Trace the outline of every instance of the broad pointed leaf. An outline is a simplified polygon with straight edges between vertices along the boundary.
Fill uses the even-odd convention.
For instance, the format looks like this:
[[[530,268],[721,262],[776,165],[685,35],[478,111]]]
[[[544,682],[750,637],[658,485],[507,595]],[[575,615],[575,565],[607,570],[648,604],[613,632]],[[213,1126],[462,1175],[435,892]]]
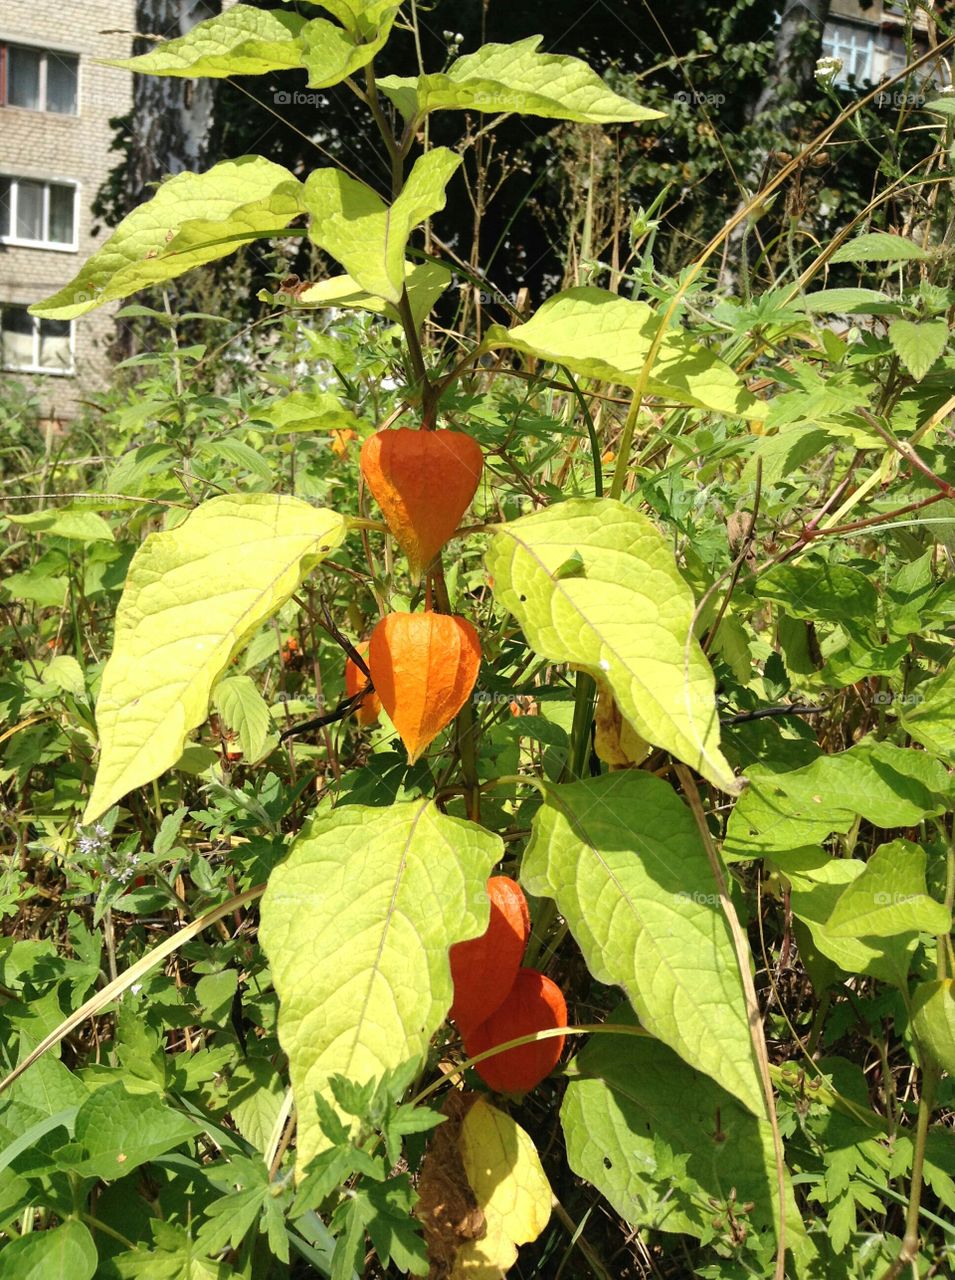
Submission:
[[[252,239],[283,229],[303,209],[300,183],[283,167],[256,155],[219,163],[203,174],[181,173],[161,184],[153,198],[130,213],[67,286],[30,308],[33,315],[69,320],[112,300],[123,298],[142,288],[179,276],[192,268],[227,255]]]
[[[625,299],[602,289],[588,286],[573,288],[551,298],[525,323],[508,329],[496,325],[489,328],[485,344],[492,348],[507,347],[563,365],[581,375],[636,388],[652,344],[661,324],[660,316],[646,303]],[[655,356],[647,389],[651,394],[686,405],[708,408],[743,417],[765,417],[765,407],[746,390],[733,370],[710,351],[694,342],[679,329],[668,330]]]
[[[915,990],[912,1000],[912,1026],[917,1037],[938,1065],[951,1075],[955,1076],[955,982],[951,978],[933,982],[920,984]]]
[[[306,20],[295,14],[266,10],[240,3],[220,14],[198,24],[182,37],[162,43],[145,54],[127,59],[110,60],[109,65],[124,68],[138,73],[167,76],[220,78],[235,75],[255,75],[303,66],[302,51],[297,37]]]
[[[889,324],[888,335],[893,349],[905,367],[916,381],[920,381],[929,371],[941,356],[947,346],[949,331],[945,320],[929,320],[918,322],[900,318]]]
[[[5,512],[6,519],[34,534],[46,534],[80,542],[114,541],[113,530],[103,517],[95,511],[68,507],[56,508],[19,515]]]
[[[303,431],[338,430],[357,429],[360,424],[353,411],[341,403],[337,397],[328,392],[298,390],[274,400],[262,409],[252,409],[249,420],[269,423],[277,433],[295,433]]]
[[[338,260],[361,289],[397,305],[405,282],[405,248],[412,230],[427,217],[444,207],[446,184],[461,162],[461,158],[445,148],[435,148],[418,159],[401,193],[390,207],[371,188],[333,168],[314,171],[305,182],[304,201],[311,216],[310,233],[312,240]]]
[[[79,1220],[71,1219],[52,1229],[33,1231],[7,1242],[0,1254],[0,1280],[67,1280],[91,1280],[98,1267],[98,1258],[96,1246],[88,1228]]]
[[[531,842],[524,858],[520,879],[532,894],[553,898],[577,941],[590,971],[598,981],[622,987],[644,1026],[696,1068],[710,1075],[757,1115],[764,1115],[764,1100],[753,1057],[742,985],[730,932],[720,904],[717,888],[694,818],[667,783],[635,769],[544,789],[544,802],[533,818]]]
[[[349,275],[338,275],[289,294],[280,293],[273,295],[262,292],[260,298],[289,306],[352,308],[383,314],[396,322],[401,321],[396,305],[366,291]],[[452,273],[438,263],[428,261],[414,267],[409,261],[405,263],[405,287],[415,322],[419,327],[431,311],[437,300],[452,282]]]
[[[343,540],[345,527],[342,517],[296,499],[263,494],[216,497],[198,508],[177,528],[149,536],[132,560],[117,613],[113,652],[106,666],[96,710],[102,756],[83,821],[89,823],[135,787],[148,783],[180,759],[188,734],[206,719],[212,687],[259,626],[279,609],[314,566]]]
[[[922,848],[905,840],[897,840],[877,848],[866,864],[864,871],[845,888],[826,924],[827,931],[834,937],[890,937],[911,932],[946,933],[952,928],[951,912],[928,895],[926,884],[926,854]]]
[[[424,1058],[431,1038],[451,1008],[452,990],[448,950],[455,942],[478,936],[487,926],[489,909],[485,879],[503,851],[498,837],[469,822],[444,816],[431,801],[414,801],[382,808],[348,805],[315,819],[271,877],[262,903],[260,935],[280,1001],[279,1037],[287,1056],[298,1116],[298,1160],[300,1169],[328,1144],[318,1125],[315,1093],[335,1104],[328,1082],[335,1073],[361,1084],[395,1071],[415,1072]]]
[[[904,704],[900,719],[903,727],[908,734],[927,749],[950,763],[955,762],[955,662],[951,662],[942,673],[918,686],[912,705]]]
[[[263,754],[273,731],[273,724],[267,704],[255,683],[250,677],[239,675],[221,679],[214,689],[214,703],[226,727],[237,734],[237,745],[249,762],[253,762]],[[277,741],[277,735],[273,740],[273,746]]]
[[[314,89],[336,85],[359,69],[368,65],[386,42],[399,7],[395,2],[382,16],[382,21],[372,39],[359,39],[348,30],[324,19],[317,18],[307,23],[301,34],[302,60],[308,71],[308,85]]]
[[[486,559],[496,598],[517,618],[531,646],[543,657],[584,669],[609,686],[623,716],[643,739],[672,753],[725,791],[736,792],[740,786],[720,751],[714,675],[693,634],[694,599],[676,566],[670,546],[648,518],[612,499],[571,500],[504,525],[495,535]],[[560,577],[560,567],[579,554],[579,572]]]
[[[166,1105],[156,1093],[129,1093],[123,1084],[119,1082],[98,1088],[80,1107],[75,1123],[75,1140],[59,1152],[64,1164],[82,1176],[110,1180],[121,1178],[148,1161],[197,1136],[201,1130],[194,1120]]]
[[[833,264],[844,262],[862,263],[881,262],[897,262],[909,260],[925,260],[930,256],[928,252],[912,240],[892,233],[876,231],[862,234],[842,244],[833,254],[830,260]]]
[[[423,75],[416,80],[397,77],[383,77],[378,84],[405,115],[424,115],[434,110],[457,109],[490,113],[509,112],[587,123],[617,123],[663,119],[661,112],[644,107],[613,92],[585,62],[569,56],[538,53],[543,36],[532,36],[512,44],[492,43],[457,59],[445,73]]]
[[[657,1040],[617,1034],[596,1035],[568,1066],[569,1082],[560,1111],[570,1168],[598,1189],[630,1227],[692,1235],[699,1239],[710,1240],[717,1206],[726,1203],[734,1187],[737,1203],[753,1202],[747,1221],[758,1231],[774,1231],[778,1223],[778,1198],[771,1131],[768,1122],[753,1115],[709,1077],[693,1069]],[[787,1186],[787,1236],[790,1247],[800,1255],[809,1247],[791,1191]],[[625,1010],[610,1015],[613,1023],[630,1021]]]

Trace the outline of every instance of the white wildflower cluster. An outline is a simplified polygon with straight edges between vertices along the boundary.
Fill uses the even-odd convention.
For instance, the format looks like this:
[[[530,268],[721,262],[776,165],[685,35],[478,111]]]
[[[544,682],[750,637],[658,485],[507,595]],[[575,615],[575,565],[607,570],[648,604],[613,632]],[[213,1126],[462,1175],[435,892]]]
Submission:
[[[90,830],[85,830],[81,827],[77,827],[77,839],[76,843],[78,852],[84,855],[95,854],[108,847],[108,832],[104,824],[98,823]]]
[[[818,59],[814,71],[815,79],[822,85],[831,84],[842,70],[843,64],[841,59],[831,56],[824,56]]]

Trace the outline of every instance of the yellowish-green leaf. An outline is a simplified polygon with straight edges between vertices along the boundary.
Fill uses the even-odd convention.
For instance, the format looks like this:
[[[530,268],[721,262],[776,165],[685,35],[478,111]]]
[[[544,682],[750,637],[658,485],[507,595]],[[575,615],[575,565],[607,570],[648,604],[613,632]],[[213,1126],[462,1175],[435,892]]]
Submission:
[[[249,416],[252,421],[269,423],[277,433],[285,433],[339,429],[359,429],[360,422],[352,411],[342,404],[337,397],[328,392],[310,391],[296,391],[270,402],[265,408],[252,410]]]
[[[279,1038],[288,1059],[298,1118],[298,1169],[328,1144],[317,1123],[316,1092],[335,1105],[328,1078],[339,1073],[358,1083],[406,1071],[409,1079],[424,1060],[431,1038],[449,1011],[453,992],[447,951],[455,942],[480,935],[487,927],[489,908],[485,887],[488,874],[504,850],[498,837],[469,822],[444,816],[431,801],[412,801],[381,808],[347,805],[317,817],[294,843],[288,858],[273,871],[261,907],[260,935],[279,998]]]
[[[512,1118],[494,1107],[485,1098],[479,1098],[470,1108],[461,1126],[459,1148],[465,1173],[486,1220],[486,1234],[482,1239],[466,1242],[457,1254],[451,1280],[502,1280],[517,1259],[519,1245],[536,1240],[551,1218],[552,1192],[532,1139]]]
[[[955,981],[947,979],[921,984],[916,988],[912,1000],[912,1025],[917,1038],[939,1066],[955,1078]]]
[[[384,315],[397,323],[401,320],[396,306],[362,289],[350,275],[339,275],[322,281],[294,294],[269,294],[260,291],[259,298],[281,304],[316,308],[327,307],[361,309]],[[429,261],[415,266],[405,261],[405,285],[415,323],[420,326],[453,278],[451,272],[440,264]]]
[[[188,735],[206,719],[212,687],[257,628],[283,605],[308,572],[344,539],[343,517],[293,498],[264,494],[215,497],[192,512],[177,528],[148,537],[131,562],[117,614],[113,652],[105,668],[96,710],[102,755],[83,822],[93,821],[132,789],[148,783],[180,760]]]
[[[166,76],[219,78],[234,75],[255,75],[303,66],[302,51],[297,38],[305,19],[295,14],[263,9],[244,4],[236,4],[225,12],[199,23],[184,36],[161,44],[143,55],[126,59],[111,60],[109,64],[139,73]]]
[[[489,328],[485,344],[492,348],[506,347],[563,365],[581,375],[636,388],[653,341],[660,327],[660,317],[648,304],[623,298],[602,289],[588,286],[572,288],[548,300],[527,322],[509,329],[496,325]],[[731,368],[710,351],[694,342],[679,329],[670,329],[663,338],[652,365],[647,389],[650,394],[681,404],[712,409],[745,418],[765,417],[766,408],[747,391]]]
[[[662,119],[662,113],[642,106],[613,92],[585,62],[570,56],[537,53],[543,36],[532,36],[512,44],[491,43],[457,59],[446,72],[416,78],[384,77],[378,83],[406,117],[444,109],[457,109],[491,113],[508,112],[587,123],[619,123]]]
[[[904,704],[900,719],[903,727],[908,734],[928,750],[940,756],[949,763],[955,762],[955,662],[951,662],[942,673],[919,686],[913,704]]]
[[[76,658],[65,654],[54,657],[47,665],[42,672],[43,682],[54,686],[81,698],[85,696],[86,690],[84,672]]]
[[[271,738],[274,746],[277,740],[268,706],[251,677],[241,675],[228,677],[219,681],[215,688],[213,698],[216,709],[227,728],[237,733],[237,744],[248,762],[253,762],[265,754]]]
[[[720,751],[714,675],[693,634],[694,598],[677,568],[669,543],[646,516],[612,499],[576,499],[505,524],[494,536],[486,559],[496,598],[517,618],[530,644],[543,658],[580,667],[610,687],[622,714],[639,736],[684,761],[725,792],[736,793],[741,787]],[[583,568],[572,576],[557,578],[557,570],[578,552]]]
[[[917,322],[902,318],[892,320],[888,330],[888,336],[894,351],[913,378],[918,382],[927,374],[941,356],[947,346],[949,330],[945,320],[928,320]]]
[[[262,157],[250,156],[219,163],[203,174],[184,172],[163,183],[152,198],[128,215],[67,286],[30,308],[32,315],[69,320],[110,301],[127,296],[140,289],[180,275],[194,267],[227,255],[250,240],[284,228],[302,210],[301,185],[288,170]]]
[[[926,854],[922,848],[906,840],[897,840],[880,846],[869,859],[863,872],[844,889],[826,923],[827,933],[836,938],[890,937],[911,932],[946,933],[952,928],[951,911],[928,895],[926,884]]]
[[[308,71],[308,85],[313,88],[321,88],[335,85],[372,61],[388,39],[399,5],[393,2],[381,15],[381,22],[372,38],[359,38],[336,24],[320,18],[308,22],[301,34],[302,59]]]
[[[752,1051],[743,988],[733,944],[710,865],[693,816],[667,783],[639,769],[544,788],[544,802],[534,815],[531,839],[521,869],[521,881],[534,896],[553,898],[578,943],[589,970],[597,981],[621,986],[645,1028],[693,1066],[711,1076],[756,1115],[765,1115],[765,1102]]]
[[[86,542],[113,540],[113,532],[106,520],[94,511],[77,508],[52,508],[47,510],[20,515],[7,514],[7,519],[35,534],[49,534],[72,540]]]
[[[306,0],[306,2],[329,12],[358,39],[366,40],[377,33],[381,24],[393,20],[392,10],[397,7],[392,0]]]
[[[344,266],[359,288],[397,305],[405,282],[405,249],[412,230],[423,220],[444,207],[446,185],[462,159],[446,148],[435,148],[418,159],[401,194],[390,207],[366,185],[334,169],[320,169],[309,175],[304,188],[304,202],[311,216],[309,236]]]

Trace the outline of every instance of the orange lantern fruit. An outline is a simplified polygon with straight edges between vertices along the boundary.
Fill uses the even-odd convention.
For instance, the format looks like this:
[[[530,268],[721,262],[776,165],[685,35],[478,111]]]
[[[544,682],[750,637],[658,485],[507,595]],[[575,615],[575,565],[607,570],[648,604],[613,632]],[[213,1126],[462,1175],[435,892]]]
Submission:
[[[412,575],[417,579],[456,530],[477,489],[483,467],[483,453],[473,437],[453,430],[384,429],[366,439],[360,453],[360,469],[394,536],[407,557]]]
[[[380,716],[382,705],[376,691],[371,691],[361,701],[353,713],[359,725],[368,726],[374,723]],[[350,657],[346,659],[344,676],[346,693],[349,698],[353,697],[364,689],[368,683],[368,678]],[[363,642],[355,646],[358,653],[363,657],[367,658],[369,646],[368,642]]]
[[[520,969],[508,996],[485,1021],[463,1034],[465,1050],[472,1057],[511,1040],[540,1031],[567,1026],[567,1009],[563,994],[553,981],[535,969]],[[564,1043],[564,1036],[555,1036],[507,1050],[477,1063],[475,1069],[488,1085],[499,1092],[522,1093],[531,1090],[551,1072],[558,1062]]]
[[[487,881],[487,893],[490,900],[489,928],[479,937],[455,944],[450,950],[450,964],[455,993],[450,1016],[463,1033],[487,1019],[505,1000],[513,985],[521,966],[530,932],[530,919],[526,899],[519,885],[508,876],[494,876]]]
[[[480,666],[480,644],[474,628],[463,618],[426,611],[421,613],[392,613],[383,618],[376,626],[370,638],[368,664],[377,694],[407,750],[410,764],[414,762],[435,737],[453,720],[467,700],[475,684]]]

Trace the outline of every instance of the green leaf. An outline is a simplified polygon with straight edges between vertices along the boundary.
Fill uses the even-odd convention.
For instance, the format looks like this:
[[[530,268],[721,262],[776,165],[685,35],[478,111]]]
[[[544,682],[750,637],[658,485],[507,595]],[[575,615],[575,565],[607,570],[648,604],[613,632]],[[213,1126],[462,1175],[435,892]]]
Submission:
[[[390,207],[369,187],[335,169],[319,169],[310,174],[304,186],[304,203],[311,216],[310,239],[338,260],[361,289],[397,305],[405,282],[405,250],[410,233],[419,223],[445,206],[445,185],[461,163],[461,157],[440,146],[418,158],[399,196]]]
[[[929,253],[911,240],[901,236],[885,232],[873,232],[860,235],[840,246],[831,257],[830,262],[834,264],[844,262],[861,263],[884,262],[898,262],[908,260],[924,260],[930,257]]]
[[[816,622],[823,621],[836,623],[862,634],[874,626],[877,620],[879,597],[870,580],[858,570],[842,565],[829,563],[819,557],[812,557],[809,561],[796,565],[779,564],[757,579],[755,593],[759,599],[774,601],[779,609],[792,617]]]
[[[113,530],[102,516],[91,510],[63,508],[57,508],[21,515],[10,514],[5,518],[37,535],[46,533],[72,540],[85,542],[114,541]]]
[[[955,762],[955,662],[937,676],[919,685],[914,695],[915,701],[910,705],[904,703],[900,719],[901,724],[907,733],[928,750],[937,754],[950,763]]]
[[[950,979],[920,984],[915,990],[912,1001],[912,1027],[918,1039],[938,1065],[950,1075],[955,1076],[955,981]]]
[[[948,326],[944,320],[936,320],[916,322],[905,319],[896,319],[889,325],[888,336],[894,351],[913,378],[918,382],[927,374],[944,352],[948,339]]]
[[[233,676],[219,680],[213,694],[214,705],[227,728],[238,733],[238,745],[249,763],[256,761],[263,755],[273,734],[273,725],[268,706],[254,681],[249,676]]]
[[[198,1136],[199,1131],[195,1121],[167,1106],[158,1095],[149,1092],[131,1094],[121,1082],[98,1088],[81,1106],[76,1117],[74,1141],[58,1153],[62,1164],[82,1176],[110,1180],[121,1178],[148,1161]]]
[[[298,15],[265,10],[240,3],[223,13],[199,23],[184,36],[161,44],[145,54],[127,59],[109,60],[108,65],[124,68],[138,73],[165,76],[220,78],[235,75],[259,75],[270,71],[296,68],[303,65],[302,50],[297,37],[306,20]]]
[[[533,895],[553,898],[578,943],[591,973],[598,981],[622,987],[644,1027],[693,1066],[711,1076],[759,1117],[765,1113],[765,1102],[753,1057],[742,985],[731,935],[721,907],[717,887],[693,816],[666,782],[635,769],[544,789],[544,801],[533,818],[531,842],[524,856],[520,880]]]
[[[826,924],[827,931],[834,937],[889,937],[908,932],[947,933],[951,927],[951,915],[942,904],[928,896],[926,885],[926,855],[923,849],[905,840],[897,840],[877,848],[866,864],[865,870],[844,890]]]
[[[79,698],[85,697],[86,691],[85,679],[82,667],[74,657],[67,655],[60,655],[53,658],[43,670],[41,674],[44,683],[52,685]]]
[[[601,288],[576,287],[550,298],[526,323],[507,329],[499,325],[490,326],[484,344],[490,348],[506,347],[566,366],[577,374],[635,388],[640,382],[642,369],[660,325],[660,316],[646,303],[625,299]],[[682,404],[707,408],[747,418],[765,416],[766,408],[746,391],[732,368],[676,328],[666,332],[655,357],[647,389],[649,393]]]
[[[91,1280],[98,1266],[97,1250],[89,1229],[81,1222],[72,1219],[50,1230],[36,1230],[6,1243],[0,1255],[0,1280]]]
[[[447,952],[452,943],[481,935],[490,916],[485,881],[502,853],[501,839],[471,823],[442,815],[432,801],[401,802],[383,809],[349,804],[316,819],[294,843],[288,858],[273,871],[261,905],[260,935],[279,998],[279,1039],[287,1055],[298,1116],[298,1164],[301,1169],[328,1144],[319,1127],[315,1093],[334,1103],[328,1078],[339,1073],[361,1085],[398,1069],[411,1074],[421,1066],[432,1036],[448,1013],[453,993]]]
[[[369,64],[386,42],[400,5],[394,3],[381,11],[381,24],[372,38],[358,37],[331,22],[318,18],[308,22],[301,34],[302,60],[309,72],[308,83],[311,88],[322,88],[336,85],[359,69]]]
[[[292,294],[265,295],[270,300],[288,305],[318,308],[327,307],[361,309],[384,315],[396,323],[400,323],[400,316],[395,305],[361,288],[350,275],[339,275],[325,280]],[[415,266],[405,261],[405,285],[415,323],[420,326],[433,308],[438,299],[451,283],[452,273],[438,263],[428,261]]]
[[[876,290],[861,288],[847,288],[820,289],[795,301],[793,305],[799,309],[812,313],[878,314],[887,309],[898,311],[898,304],[886,295]]]
[[[678,570],[669,543],[646,516],[612,499],[576,499],[503,525],[493,538],[486,560],[496,598],[517,618],[532,648],[550,661],[574,664],[609,686],[624,717],[641,737],[686,762],[721,789],[735,794],[740,786],[720,751],[713,673],[693,634],[694,599]],[[582,571],[571,577],[556,578],[556,571],[577,553],[582,558]]]
[[[335,396],[327,392],[299,390],[272,401],[264,408],[251,410],[249,417],[251,421],[269,423],[277,433],[347,429],[357,430],[360,425],[360,419]]]
[[[342,517],[294,498],[260,494],[215,497],[196,509],[179,527],[149,536],[132,559],[117,613],[113,652],[104,671],[96,712],[102,754],[83,822],[90,823],[131,790],[151,781],[181,758],[188,734],[206,719],[212,687],[265,619],[273,616],[316,564],[343,540],[345,527]]]
[[[257,155],[221,162],[203,174],[184,172],[162,183],[153,198],[130,213],[67,286],[30,308],[32,315],[70,320],[110,301],[127,296],[144,287],[179,276],[194,267],[228,255],[252,239],[283,229],[302,210],[301,185],[287,169]]]
[[[50,577],[46,572],[32,570],[27,572],[10,574],[0,580],[0,584],[14,599],[34,602],[45,606],[60,607],[65,605],[69,587],[68,579],[57,576]]]
[[[724,856],[731,860],[764,856],[778,850],[793,850],[820,843],[833,833],[846,834],[858,816],[883,829],[908,827],[948,810],[951,784],[944,767],[926,753],[867,739],[847,751],[820,757],[805,767],[781,774],[764,765],[754,765],[746,771],[750,784],[731,814],[723,847]]]
[[[355,36],[364,39],[376,33],[382,22],[392,22],[392,10],[396,7],[393,0],[306,0],[307,3],[323,8],[334,16]],[[292,0],[283,0],[288,4]]]
[[[613,92],[585,62],[569,56],[536,53],[544,37],[536,35],[512,44],[491,43],[454,61],[446,73],[419,76],[416,80],[384,76],[378,84],[407,117],[411,110],[410,88],[414,90],[414,115],[424,115],[434,110],[453,109],[490,113],[507,112],[586,123],[618,123],[663,119],[662,113],[637,104]]]
[[[122,1280],[238,1280],[238,1274],[226,1264],[209,1259],[183,1226],[153,1218],[148,1222],[153,1238],[153,1248],[141,1248],[116,1255],[111,1261]]]
[[[712,1220],[734,1186],[738,1203],[753,1202],[748,1220],[759,1232],[773,1232],[779,1219],[772,1137],[768,1121],[757,1118],[709,1077],[693,1069],[657,1040],[621,1035],[596,1035],[568,1066],[569,1081],[560,1112],[570,1169],[593,1185],[631,1227],[688,1234],[707,1241],[713,1237]],[[787,1186],[787,1240],[801,1255],[806,1237],[790,1191]],[[618,1010],[609,1017],[611,1023],[629,1022],[626,1012]]]

